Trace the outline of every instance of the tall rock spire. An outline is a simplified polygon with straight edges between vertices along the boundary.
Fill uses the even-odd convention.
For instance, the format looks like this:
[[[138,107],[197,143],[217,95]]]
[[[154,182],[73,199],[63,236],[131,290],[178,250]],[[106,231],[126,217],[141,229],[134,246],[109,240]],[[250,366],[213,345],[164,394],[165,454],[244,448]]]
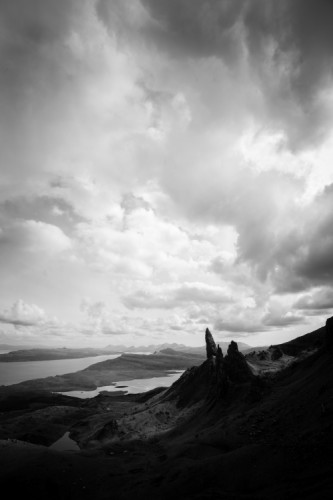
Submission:
[[[205,335],[206,347],[207,357],[208,359],[212,357],[212,356],[216,356],[217,352],[217,348],[215,342],[211,333],[207,327],[206,330]]]

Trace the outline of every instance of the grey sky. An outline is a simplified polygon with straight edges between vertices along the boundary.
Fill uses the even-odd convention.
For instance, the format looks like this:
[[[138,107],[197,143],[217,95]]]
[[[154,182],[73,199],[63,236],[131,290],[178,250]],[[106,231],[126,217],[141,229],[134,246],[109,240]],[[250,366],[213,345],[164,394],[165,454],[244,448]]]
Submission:
[[[0,256],[0,341],[10,343],[104,345],[112,343],[148,344],[167,340],[196,345],[201,343],[205,326],[218,330],[221,337],[245,338],[252,344],[271,344],[317,328],[331,312],[333,260],[333,170],[332,15],[333,7],[329,1],[217,0],[60,0],[0,0]]]

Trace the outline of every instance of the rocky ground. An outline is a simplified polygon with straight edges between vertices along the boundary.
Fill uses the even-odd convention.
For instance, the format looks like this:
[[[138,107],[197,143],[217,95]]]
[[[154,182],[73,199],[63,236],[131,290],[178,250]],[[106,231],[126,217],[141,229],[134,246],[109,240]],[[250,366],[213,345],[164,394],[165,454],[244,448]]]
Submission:
[[[332,351],[324,328],[291,344],[272,347],[263,354],[257,353],[244,357],[233,342],[225,355],[206,332],[207,358],[201,365],[189,369],[170,389],[158,389],[143,394],[126,396],[109,393],[85,401],[42,393],[20,393],[1,396],[0,436],[1,484],[9,487],[13,496],[32,494],[34,498],[67,499],[164,499],[168,498],[191,499],[221,498],[226,499],[329,499],[333,490],[333,456],[331,452],[333,441],[333,386]],[[81,447],[80,452],[56,451],[39,444],[47,444],[68,430]],[[285,365],[281,362],[285,357],[293,359]],[[270,362],[275,367],[271,371],[266,368]],[[260,363],[265,363],[265,368],[260,369]],[[257,368],[251,370],[249,363]]]

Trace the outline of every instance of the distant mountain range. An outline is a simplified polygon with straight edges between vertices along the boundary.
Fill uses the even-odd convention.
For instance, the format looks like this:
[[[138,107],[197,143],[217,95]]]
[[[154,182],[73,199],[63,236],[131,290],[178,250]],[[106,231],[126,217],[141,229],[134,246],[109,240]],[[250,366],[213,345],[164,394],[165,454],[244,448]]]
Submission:
[[[130,347],[123,345],[106,345],[105,350],[117,352],[129,352],[133,353],[140,352],[156,352],[167,349],[172,349],[178,351],[193,353],[203,354],[206,352],[206,348],[204,345],[200,346],[188,346],[184,344],[174,343],[165,343],[161,344],[151,344],[147,346],[130,346]],[[259,349],[242,342],[238,342],[238,347],[241,352],[257,349]],[[222,351],[226,353],[230,342],[218,341],[216,342],[220,345]]]
[[[38,348],[39,349],[48,348],[45,346],[39,345],[35,345],[33,346],[24,344],[20,345],[4,344],[0,344],[0,350],[6,350],[10,351],[19,350],[34,349]]]
[[[152,344],[144,346],[108,345],[106,347],[94,348],[85,347],[83,348],[67,348],[63,347],[59,348],[49,347],[38,347],[16,346],[5,344],[0,344],[0,350],[5,350],[10,352],[0,354],[0,362],[31,361],[35,361],[65,359],[73,359],[106,355],[121,354],[125,353],[134,354],[150,354],[164,352],[167,350],[175,352],[204,356],[206,355],[206,346],[200,346],[194,347],[176,343],[164,343],[162,344]],[[265,347],[258,348],[252,347],[245,343],[239,341],[238,346],[239,350],[245,354],[251,351],[261,349],[265,349]],[[226,355],[229,343],[225,342],[220,342],[219,344],[224,354]]]

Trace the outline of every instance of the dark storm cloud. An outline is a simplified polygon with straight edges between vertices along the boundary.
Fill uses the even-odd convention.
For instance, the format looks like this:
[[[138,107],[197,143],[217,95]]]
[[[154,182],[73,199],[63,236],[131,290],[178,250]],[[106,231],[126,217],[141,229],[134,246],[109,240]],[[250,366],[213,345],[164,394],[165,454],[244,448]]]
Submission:
[[[0,47],[1,77],[0,83],[2,88],[9,86],[8,91],[16,92],[22,86],[28,85],[32,77],[41,71],[46,62],[41,49],[43,45],[51,44],[61,39],[71,29],[75,13],[75,1],[67,0],[60,0],[56,2],[52,0],[31,0],[24,2],[17,0],[0,0],[0,23],[2,35]]]
[[[290,148],[308,147],[322,140],[326,134],[331,115],[322,94],[329,90],[332,77],[332,62],[333,32],[331,25],[333,10],[332,2],[321,0],[293,0],[209,0],[205,2],[198,0],[141,0],[156,22],[147,24],[144,30],[146,37],[176,58],[190,57],[199,58],[214,56],[223,60],[230,68],[235,69],[241,61],[248,66],[248,73],[245,77],[260,89],[265,109],[255,109],[255,113],[262,113],[268,125],[284,130]]]
[[[149,14],[139,0],[132,0],[124,2],[123,0],[97,0],[95,8],[99,19],[114,37],[115,34],[119,43],[126,43],[130,41],[136,44],[140,35],[142,27],[146,27],[154,23],[150,18]]]
[[[41,196],[37,197],[18,197],[6,200],[0,203],[0,224],[4,221],[7,225],[9,221],[22,220],[39,220],[48,224],[58,225],[67,233],[71,233],[77,223],[85,221],[83,218],[76,214],[72,206],[66,201],[60,198],[54,197]]]
[[[225,217],[233,223],[237,229],[238,234],[237,247],[238,251],[237,264],[248,264],[258,279],[263,282],[270,279],[277,293],[289,293],[305,291],[316,286],[329,286],[333,280],[333,236],[332,232],[333,222],[333,184],[328,186],[307,205],[300,206],[294,202],[302,190],[302,182],[287,175],[270,172],[251,177],[245,177],[246,182],[242,182],[237,190],[237,203],[229,203],[227,192],[217,212],[221,218]],[[227,277],[227,266],[216,259],[211,264],[209,269],[222,277]],[[232,189],[232,195],[235,199],[236,190]]]
[[[27,1],[15,0],[0,0],[0,108],[1,112],[0,135],[0,159],[4,174],[8,168],[8,176],[12,176],[13,171],[21,169],[26,173],[28,169],[37,169],[38,162],[43,162],[42,153],[55,139],[55,119],[61,112],[55,103],[63,97],[64,83],[68,90],[71,88],[70,77],[73,66],[69,51],[64,42],[69,35],[76,19],[76,0],[31,0]]]
[[[240,317],[234,317],[232,320],[218,319],[213,327],[217,330],[235,333],[244,336],[250,335],[252,333],[256,333],[263,332],[278,328],[283,328],[294,325],[304,323],[304,319],[300,316],[296,314],[284,313],[272,310],[261,317],[255,318],[251,317],[251,314]]]
[[[269,327],[264,325],[260,322],[255,323],[237,318],[233,318],[230,322],[222,319],[219,319],[215,322],[214,327],[215,330],[229,332],[233,333],[237,333],[241,336],[247,336],[252,333],[256,333],[268,331]]]
[[[74,7],[76,2],[71,0],[58,0],[55,2],[52,0],[30,0],[23,2],[20,0],[0,0],[1,24],[9,29],[13,38],[20,36],[26,39],[26,41],[39,42],[44,40],[51,41],[55,39],[69,27],[71,16],[74,15]]]
[[[250,263],[261,279],[265,279],[270,271],[274,257],[274,253],[280,249],[280,241],[283,231],[284,218],[288,216],[293,208],[293,196],[300,191],[302,183],[291,176],[275,172],[265,172],[258,175],[248,176],[238,189],[237,200],[234,207],[235,213],[235,223],[239,234],[238,241],[238,260]]]
[[[333,236],[332,232],[333,220],[333,185],[329,185],[320,195],[315,198],[311,205],[296,213],[293,229],[287,232],[281,239],[278,246],[273,254],[270,262],[271,276],[278,292],[302,291],[316,286],[331,285],[333,278]]]
[[[291,315],[293,314],[285,315],[277,315],[270,313],[269,313],[263,317],[263,324],[269,326],[277,328],[281,328],[301,323],[304,323],[304,318],[297,315]]]
[[[311,294],[304,295],[292,306],[296,309],[315,311],[318,315],[318,309],[321,314],[323,310],[328,310],[333,308],[333,288],[324,288]]]
[[[237,35],[237,26],[242,18],[245,5],[243,0],[236,0],[224,2],[213,1],[203,2],[199,0],[173,0],[169,1],[157,0],[143,0],[143,4],[147,7],[159,24],[149,25],[150,34],[160,45],[171,52],[176,57],[187,55],[194,57],[222,56],[228,61],[234,61],[241,49],[241,41]]]
[[[214,326],[216,330],[234,333],[244,336],[250,335],[252,333],[266,332],[266,331],[283,328],[299,324],[304,323],[304,318],[297,314],[287,313],[277,309],[277,310],[271,309],[265,314],[256,318],[252,317],[251,311],[248,314],[230,319],[223,319],[221,318],[217,320]]]

